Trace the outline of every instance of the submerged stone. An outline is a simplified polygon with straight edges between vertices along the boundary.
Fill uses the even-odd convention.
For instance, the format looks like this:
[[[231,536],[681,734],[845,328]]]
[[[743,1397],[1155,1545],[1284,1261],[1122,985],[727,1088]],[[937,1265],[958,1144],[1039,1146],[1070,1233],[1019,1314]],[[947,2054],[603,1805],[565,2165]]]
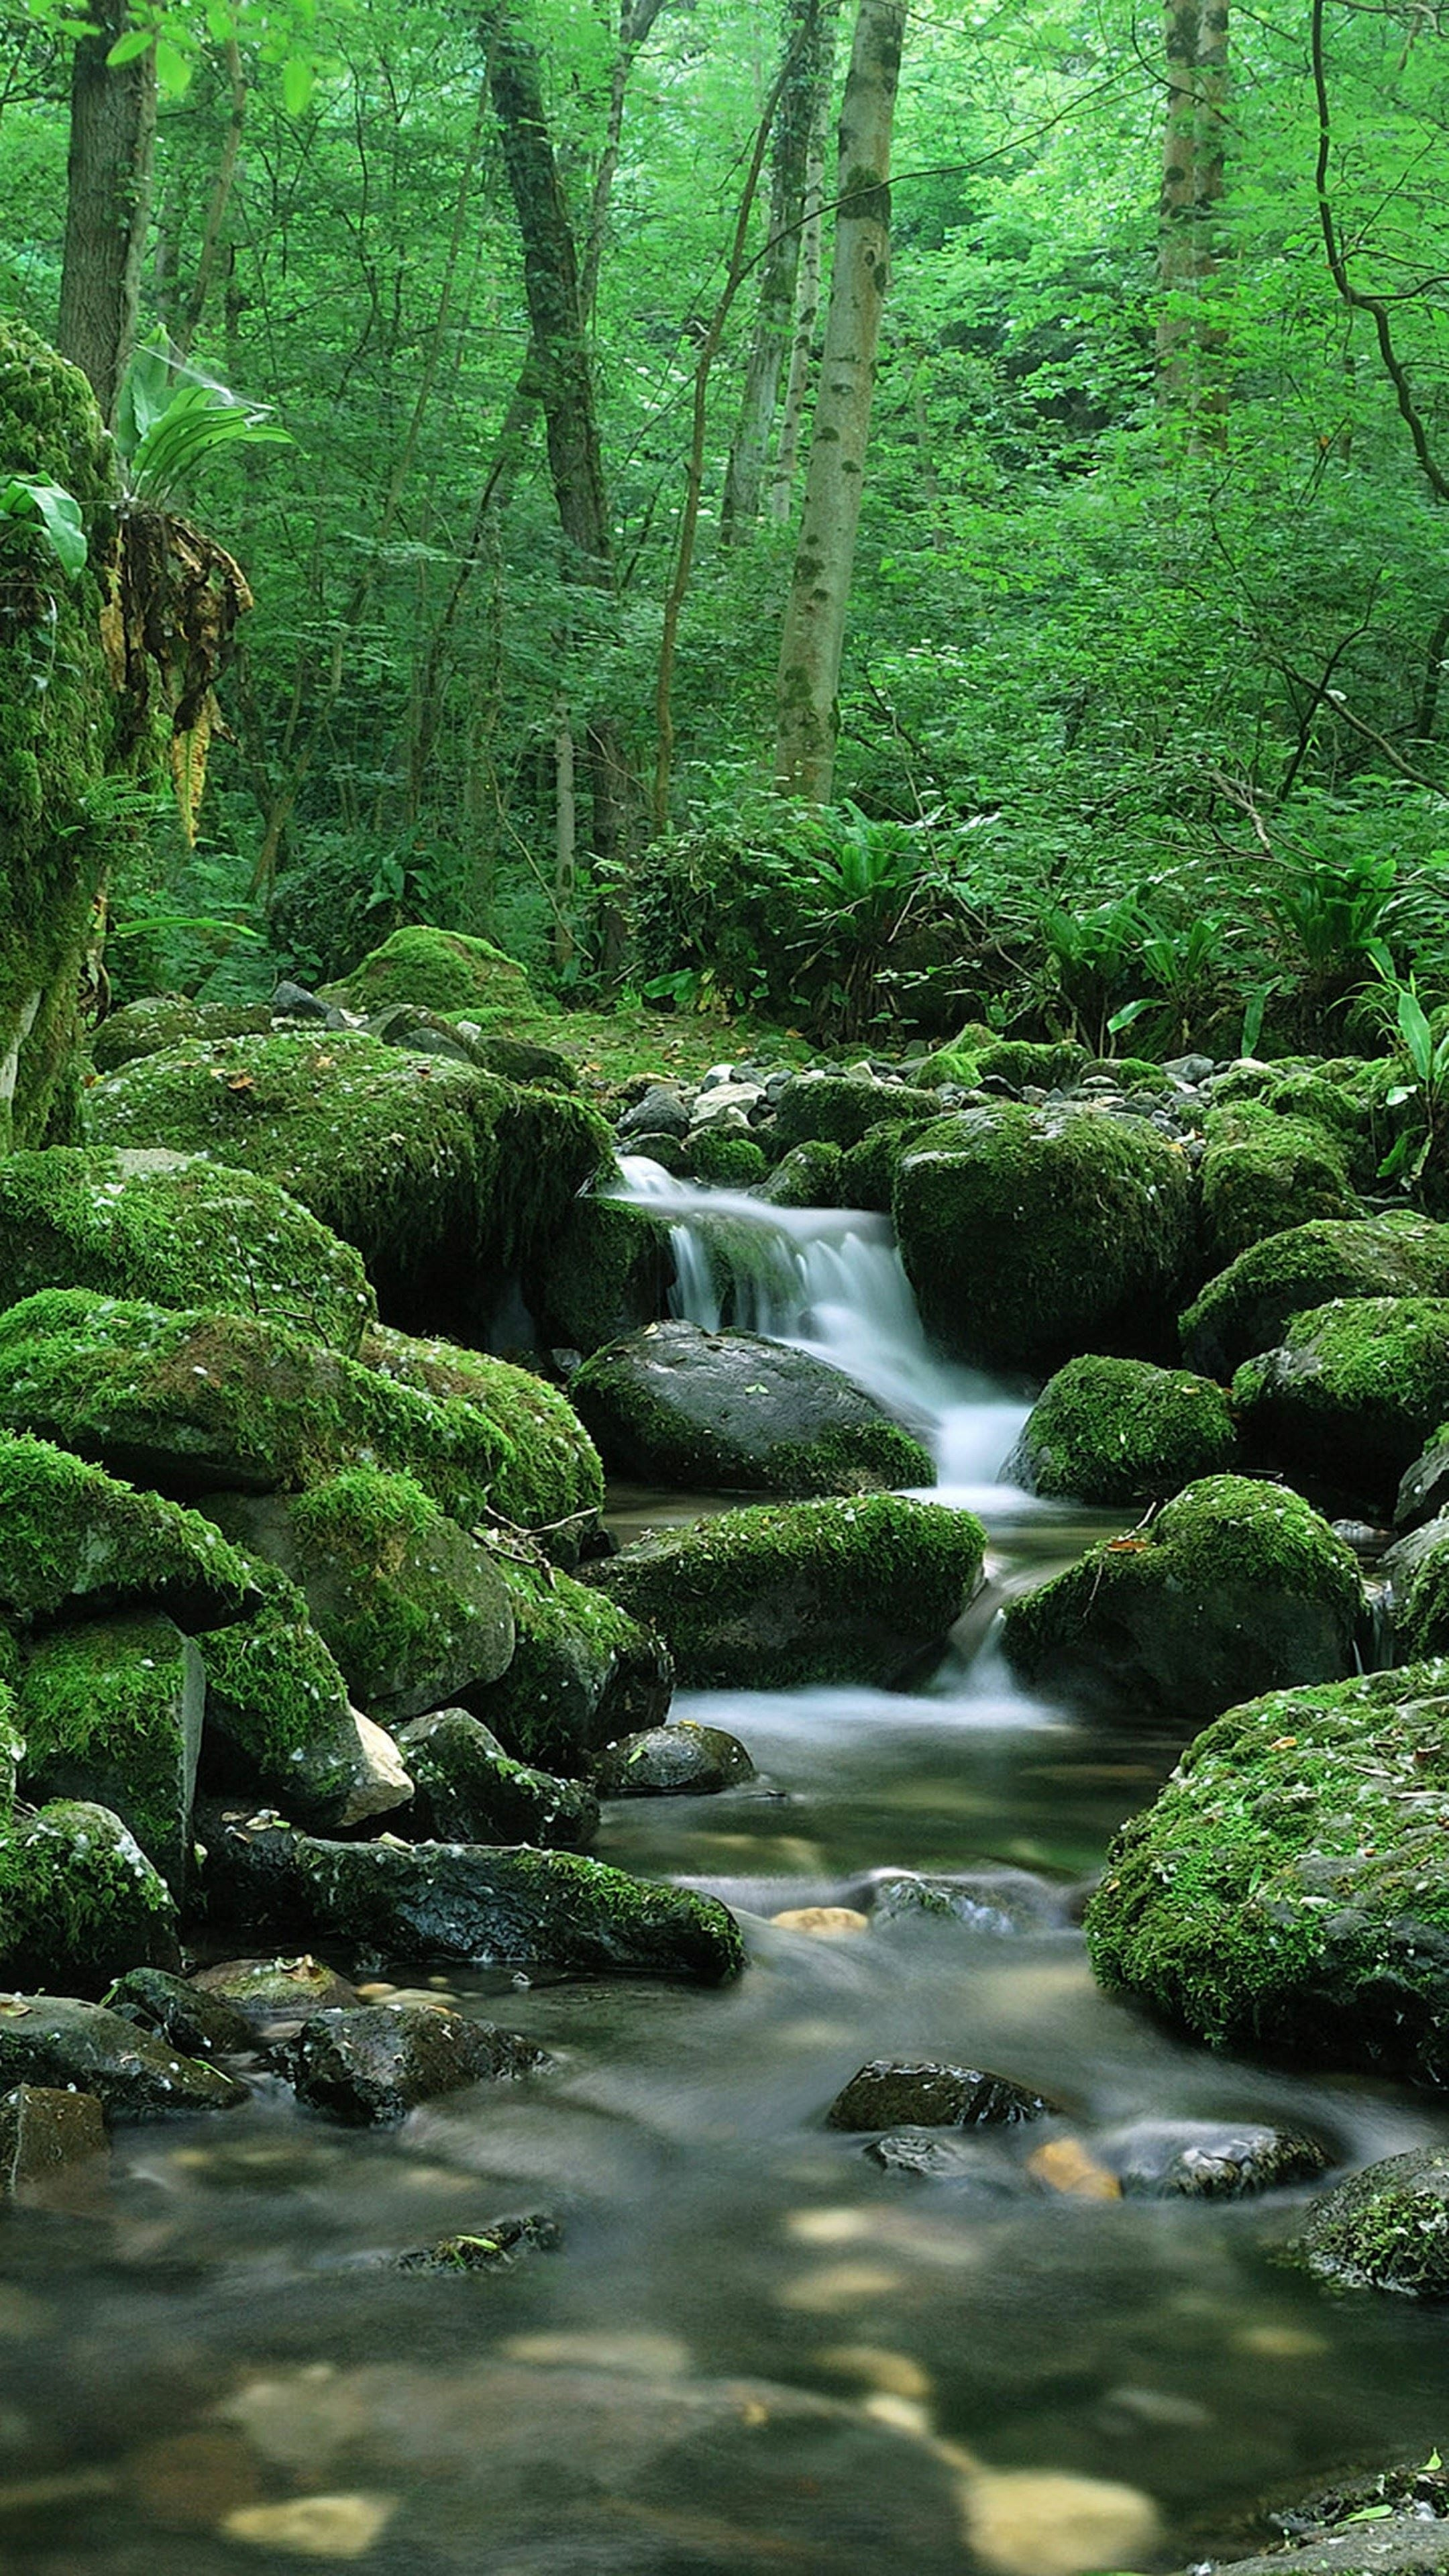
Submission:
[[[298,2026],[310,2016],[326,2011],[357,2007],[359,2000],[355,1987],[310,1953],[295,1956],[224,1961],[196,1973],[188,1983],[206,2004],[219,2003],[241,2019],[253,2033],[275,2034],[279,2027]]]
[[[307,2019],[282,2052],[281,2063],[306,2107],[349,2125],[379,2125],[398,2121],[419,2104],[485,2080],[514,2076],[546,2062],[544,2052],[522,2037],[452,2011],[419,2005],[387,2004],[326,2010]]]
[[[22,2082],[0,2097],[0,2199],[12,2204],[64,2208],[92,2189],[104,2170],[109,2151],[101,2103],[94,2094]]]
[[[861,2068],[830,2105],[825,2118],[828,2127],[845,2130],[891,2130],[906,2126],[959,2129],[1019,2124],[1045,2117],[1057,2107],[1042,2096],[991,2072],[942,2063],[877,2060]]]
[[[1311,2137],[1266,2125],[1146,2120],[1094,2140],[1095,2153],[1118,2178],[1125,2196],[1209,2198],[1237,2198],[1317,2179],[1333,2162],[1326,2149]]]
[[[494,2271],[509,2268],[522,2256],[532,2251],[555,2252],[563,2245],[563,2229],[558,2219],[538,2213],[519,2217],[504,2217],[475,2232],[454,2235],[398,2257],[397,2270],[448,2275]]]

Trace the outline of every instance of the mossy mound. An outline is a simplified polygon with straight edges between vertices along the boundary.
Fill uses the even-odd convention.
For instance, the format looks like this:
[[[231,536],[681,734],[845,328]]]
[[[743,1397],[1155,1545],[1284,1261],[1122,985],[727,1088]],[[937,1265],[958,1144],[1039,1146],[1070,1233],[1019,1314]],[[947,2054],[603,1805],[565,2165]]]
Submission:
[[[176,1904],[166,1884],[120,1819],[105,1808],[83,1802],[57,1801],[0,1826],[0,1982],[8,1989],[38,1989],[72,1995],[97,1996],[117,1977],[138,1965],[172,1966],[178,1963]]]
[[[766,1205],[787,1208],[828,1208],[842,1205],[843,1151],[839,1145],[824,1139],[794,1145],[784,1156],[757,1193]]]
[[[1400,1541],[1384,1560],[1384,1569],[1391,1577],[1391,1611],[1396,1661],[1420,1661],[1449,1653],[1449,1521],[1433,1520],[1410,1537]]]
[[[744,1189],[765,1179],[769,1166],[764,1150],[750,1137],[714,1129],[704,1129],[690,1139],[685,1158],[689,1174],[701,1183],[720,1188]]]
[[[583,1196],[571,1203],[552,1244],[535,1260],[524,1283],[526,1295],[544,1341],[551,1347],[588,1353],[666,1313],[674,1271],[669,1222],[646,1207],[606,1197]]]
[[[585,1580],[666,1637],[685,1686],[783,1686],[813,1682],[888,1683],[944,1638],[977,1587],[984,1550],[984,1531],[971,1515],[896,1496],[742,1509],[643,1540],[616,1558],[587,1568]]]
[[[1161,1328],[1190,1255],[1193,1183],[1185,1156],[1149,1123],[1080,1105],[1038,1110],[1006,1102],[956,1113],[925,1129],[898,1159],[893,1205],[902,1255],[927,1327],[951,1352],[984,1365],[1047,1367],[1104,1338],[1141,1344]]]
[[[844,1149],[858,1144],[871,1128],[887,1120],[931,1119],[939,1108],[931,1090],[862,1073],[833,1074],[811,1070],[794,1076],[781,1090],[776,1109],[775,1136],[785,1148],[811,1142],[828,1142]]]
[[[486,1690],[471,1695],[471,1705],[515,1758],[565,1773],[580,1768],[592,1753],[618,1736],[659,1723],[668,1709],[674,1682],[674,1661],[661,1637],[600,1590],[561,1574],[546,1564],[500,1542],[494,1559],[509,1591],[514,1616],[515,1650],[506,1673]]]
[[[1206,1150],[1201,1165],[1203,1231],[1210,1259],[1217,1265],[1228,1264],[1252,1244],[1314,1220],[1351,1218],[1358,1213],[1358,1200],[1350,1178],[1348,1149],[1341,1131],[1300,1115],[1279,1115],[1262,1106],[1247,1104],[1210,1113],[1205,1123]]]
[[[142,998],[113,1011],[93,1032],[89,1051],[96,1071],[104,1076],[137,1059],[157,1053],[188,1039],[221,1039],[269,1033],[273,1017],[268,1005],[202,1004],[175,993]]]
[[[367,1333],[357,1355],[362,1363],[394,1383],[439,1400],[464,1402],[486,1415],[506,1439],[511,1452],[494,1475],[490,1516],[536,1533],[546,1552],[567,1565],[573,1562],[580,1540],[594,1524],[603,1500],[603,1474],[596,1449],[566,1396],[531,1371],[443,1340],[412,1337],[382,1326]]]
[[[171,1493],[195,1494],[228,1487],[257,1492],[299,1488],[353,1466],[379,1464],[391,1472],[411,1474],[449,1515],[469,1526],[489,1514],[496,1478],[514,1455],[509,1439],[475,1405],[421,1395],[281,1326],[256,1317],[179,1310],[96,1297],[82,1290],[52,1290],[0,1314],[0,1429],[37,1435]]]
[[[546,1016],[545,1008],[531,990],[524,967],[485,940],[424,925],[405,925],[367,955],[344,980],[324,988],[320,998],[368,1016],[391,1004],[411,1004],[430,1012],[465,1015],[482,1026],[501,1020],[526,1022]]]
[[[1083,1354],[1054,1375],[1038,1401],[1003,1472],[1006,1479],[1035,1494],[1105,1505],[1145,1503],[1174,1494],[1191,1481],[1231,1469],[1237,1452],[1236,1430],[1223,1391],[1207,1379],[1138,1361]]]
[[[303,1494],[283,1497],[212,1496],[205,1507],[233,1544],[278,1566],[303,1591],[313,1625],[334,1657],[352,1700],[383,1725],[394,1726],[499,1678],[512,1658],[514,1633],[509,1595],[488,1551],[441,1512],[412,1478],[359,1467],[322,1481]]]
[[[1449,2150],[1430,2145],[1375,2163],[1338,2186],[1314,2207],[1291,2250],[1314,2275],[1343,2288],[1376,2289],[1438,2301],[1449,2300]]]
[[[1314,1689],[1281,1690],[1230,1711],[1191,1745],[1154,1804],[1123,1827],[1087,1916],[1088,1946],[1097,1977],[1214,2046],[1276,2048],[1442,2088],[1449,2082],[1449,1875],[1443,1860],[1449,1813],[1449,1665],[1437,1661]]]
[[[314,1338],[352,1354],[377,1308],[360,1256],[275,1184],[200,1157],[99,1147],[14,1154],[0,1164],[0,1309],[46,1288],[73,1287],[179,1307],[230,1305],[276,1317]]]
[[[1293,1317],[1279,1346],[1244,1363],[1233,1380],[1233,1400],[1246,1432],[1274,1458],[1323,1478],[1337,1490],[1373,1500],[1390,1499],[1399,1480],[1449,1414],[1449,1299],[1379,1297],[1334,1301]]]
[[[1404,1212],[1372,1219],[1311,1221],[1255,1242],[1209,1282],[1179,1320],[1184,1354],[1190,1366],[1226,1378],[1244,1361],[1279,1344],[1292,1317],[1341,1298],[1449,1295],[1449,1229]]]
[[[263,1559],[255,1559],[251,1568],[259,1605],[250,1617],[199,1640],[206,1687],[203,1776],[211,1787],[236,1787],[280,1802],[287,1811],[320,1824],[347,1824],[403,1804],[412,1785],[397,1766],[378,1765],[362,1735],[337,1663],[312,1625],[305,1596],[289,1578]]]
[[[361,1253],[388,1319],[403,1323],[490,1313],[503,1277],[552,1251],[575,1193],[612,1162],[611,1140],[601,1119],[580,1101],[554,1091],[519,1089],[471,1065],[412,1054],[357,1033],[323,1031],[179,1046],[135,1062],[95,1086],[86,1099],[91,1138],[115,1146],[165,1146],[254,1172],[282,1187]]]
[[[205,1686],[199,1648],[168,1619],[156,1614],[137,1614],[53,1632],[35,1643],[25,1665],[18,1712],[25,1743],[24,1776],[27,1787],[42,1800],[79,1800],[114,1812],[179,1899],[186,1879],[190,1818],[201,1738]]]
[[[1335,1679],[1353,1669],[1362,1598],[1356,1560],[1322,1517],[1293,1492],[1228,1474],[1202,1479],[1179,1494],[1139,1533],[1092,1548],[1072,1568],[1005,1606],[1002,1643],[1013,1668],[1035,1685],[1152,1719],[1198,1725],[1254,1691]]]
[[[887,1121],[874,1127],[844,1152],[840,1168],[841,1204],[845,1207],[889,1215],[892,1208],[895,1172],[900,1155],[930,1121]]]
[[[190,1629],[207,1629],[241,1615],[250,1595],[250,1571],[211,1524],[193,1512],[126,1484],[51,1443],[24,1436],[0,1439],[0,1615],[25,1621],[48,1621],[72,1606],[90,1613],[154,1603]]]
[[[797,1495],[858,1493],[934,1484],[936,1471],[929,1455],[865,1389],[809,1354],[750,1333],[706,1333],[688,1322],[657,1323],[596,1353],[572,1380],[571,1396],[612,1471],[648,1484]]]

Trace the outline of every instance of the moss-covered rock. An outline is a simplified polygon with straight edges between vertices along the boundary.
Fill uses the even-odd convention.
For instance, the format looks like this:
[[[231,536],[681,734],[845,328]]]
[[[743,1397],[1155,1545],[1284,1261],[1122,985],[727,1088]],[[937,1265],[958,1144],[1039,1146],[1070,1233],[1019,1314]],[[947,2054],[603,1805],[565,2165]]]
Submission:
[[[380,1326],[365,1336],[357,1357],[385,1378],[438,1400],[464,1402],[487,1416],[507,1438],[510,1452],[493,1477],[491,1517],[534,1532],[546,1552],[571,1565],[582,1539],[592,1530],[603,1500],[603,1474],[597,1451],[567,1397],[532,1371],[443,1340],[414,1337]]]
[[[1280,2049],[1442,2088],[1449,2083],[1449,1873],[1444,1866],[1444,1834],[1449,1822],[1449,1665],[1437,1662],[1371,1675],[1327,1688],[1279,1691],[1230,1711],[1191,1744],[1156,1802],[1122,1829],[1086,1919],[1090,1954],[1098,1977],[1214,2046]]]
[[[0,1164],[0,1309],[51,1287],[75,1287],[177,1307],[232,1306],[269,1315],[351,1354],[377,1310],[360,1256],[275,1184],[200,1157],[102,1147],[15,1154]]]
[[[121,2015],[70,1995],[39,1992],[18,1995],[0,2025],[0,2087],[29,2083],[98,2099],[108,2120],[146,2118],[240,2108],[249,2098],[247,2087],[223,2069],[182,2055],[168,2042],[140,2029]],[[104,1817],[104,1810],[80,1809],[69,1811],[78,1820]]]
[[[1340,1131],[1300,1115],[1279,1115],[1258,1105],[1211,1111],[1205,1123],[1206,1148],[1201,1167],[1203,1229],[1208,1254],[1215,1266],[1229,1263],[1254,1243],[1314,1220],[1341,1220],[1357,1215],[1359,1203],[1350,1177],[1348,1148]]]
[[[543,1340],[551,1347],[588,1353],[666,1314],[674,1272],[669,1220],[647,1207],[605,1197],[581,1196],[571,1204],[550,1247],[531,1265],[524,1288]]]
[[[90,1613],[152,1603],[190,1630],[213,1627],[239,1616],[248,1602],[251,1578],[246,1565],[202,1516],[124,1483],[48,1442],[22,1437],[0,1439],[0,1615],[23,1621],[48,1621],[72,1606]]]
[[[484,939],[422,925],[405,925],[367,955],[345,980],[324,988],[320,998],[364,1014],[376,1013],[389,1004],[410,1004],[430,1012],[466,1015],[484,1027],[496,1021],[527,1022],[546,1016],[545,1007],[532,992],[523,966]]]
[[[249,1617],[199,1640],[206,1685],[204,1775],[211,1787],[234,1786],[279,1802],[287,1812],[322,1827],[351,1825],[408,1803],[414,1785],[389,1738],[352,1709],[338,1664],[310,1621],[306,1598],[289,1577],[263,1559],[250,1561],[259,1605]]]
[[[1449,2300],[1449,2149],[1430,2145],[1375,2163],[1342,2183],[1315,2205],[1292,2250],[1315,2276],[1344,2288],[1373,2288],[1436,2301]]]
[[[486,1690],[471,1695],[473,1707],[515,1758],[565,1773],[583,1767],[592,1752],[622,1734],[654,1725],[665,1715],[672,1694],[675,1667],[664,1639],[592,1586],[563,1575],[539,1559],[500,1543],[494,1557],[512,1598],[515,1634],[514,1655],[506,1673]]]
[[[764,1180],[769,1168],[767,1156],[753,1138],[708,1127],[695,1133],[688,1143],[685,1158],[688,1173],[700,1183],[722,1188],[744,1189]]]
[[[1401,1541],[1384,1557],[1382,1569],[1389,1579],[1389,1602],[1396,1661],[1411,1662],[1449,1653],[1449,1521],[1436,1519]]]
[[[739,1974],[744,1955],[737,1923],[722,1903],[683,1889],[642,1880],[572,1853],[445,1844],[348,1843],[318,1840],[287,1828],[218,1821],[208,1835],[207,1888],[215,1910],[292,1936],[353,1944],[386,1958],[548,1969],[556,1973],[658,1975],[717,1985]]]
[[[837,1370],[797,1349],[747,1333],[707,1333],[685,1321],[656,1324],[595,1354],[572,1380],[571,1396],[612,1471],[653,1485],[802,1495],[853,1493],[935,1483],[934,1463],[919,1443],[891,1419],[877,1399]]]
[[[1105,1505],[1146,1503],[1175,1493],[1188,1482],[1232,1468],[1238,1444],[1224,1392],[1208,1379],[1138,1361],[1083,1354],[1053,1376],[1029,1417],[1003,1475],[1029,1492]]]
[[[422,1837],[466,1844],[520,1844],[584,1850],[594,1841],[599,1821],[598,1801],[591,1787],[516,1761],[506,1755],[491,1730],[462,1707],[434,1710],[401,1729],[398,1742],[416,1785],[414,1816]]]
[[[1244,1363],[1233,1380],[1233,1400],[1247,1434],[1276,1460],[1324,1479],[1337,1490],[1377,1502],[1387,1500],[1435,1430],[1449,1418],[1449,1299],[1379,1297],[1334,1301],[1293,1317],[1279,1346]]]
[[[932,1090],[863,1073],[835,1074],[809,1070],[796,1075],[782,1088],[776,1108],[775,1135],[786,1148],[809,1142],[828,1142],[844,1149],[858,1144],[871,1128],[887,1120],[931,1119],[939,1109]]]
[[[176,1964],[176,1904],[165,1882],[120,1819],[106,1808],[83,1802],[58,1801],[0,1824],[0,1986],[97,1996],[113,1979],[138,1964]],[[23,2080],[4,2071],[3,2036],[11,2026],[0,2020],[0,2072],[6,2081]]]
[[[99,792],[117,746],[117,698],[108,672],[101,631],[103,565],[113,545],[117,485],[113,451],[86,380],[20,322],[0,317],[0,451],[7,472],[56,484],[78,501],[88,534],[91,561],[74,579],[62,574],[38,524],[13,516],[0,521],[5,615],[0,622],[0,1130],[0,1150],[41,1145],[77,1039],[83,968],[95,900],[111,853]]]
[[[840,1169],[841,1205],[887,1215],[892,1211],[895,1171],[900,1155],[930,1121],[911,1120],[880,1122],[844,1152]]]
[[[945,1637],[977,1587],[984,1553],[984,1532],[971,1515],[893,1495],[744,1509],[642,1540],[615,1558],[586,1568],[586,1580],[666,1637],[685,1686],[781,1686],[812,1682],[889,1682]]]
[[[1334,1679],[1352,1670],[1363,1595],[1353,1554],[1312,1507],[1292,1491],[1224,1474],[1196,1482],[1175,1497],[1144,1531],[1091,1548],[1072,1568],[1005,1606],[1003,1647],[1014,1669],[1036,1685],[1157,1721],[1198,1725],[1255,1691]]]
[[[312,1624],[332,1653],[352,1700],[383,1725],[392,1727],[498,1678],[511,1662],[515,1630],[508,1591],[488,1550],[440,1511],[413,1479],[359,1466],[292,1496],[212,1495],[203,1507],[236,1546],[279,1567],[304,1593]]]
[[[955,1113],[923,1131],[898,1159],[894,1205],[902,1256],[927,1326],[950,1351],[984,1365],[1046,1367],[1101,1339],[1149,1342],[1169,1312],[1192,1242],[1192,1184],[1186,1157],[1148,1122],[1079,1105],[1037,1110],[1006,1102]]]
[[[94,1032],[89,1046],[94,1069],[102,1075],[118,1070],[122,1065],[190,1039],[218,1039],[265,1034],[271,1029],[272,1015],[268,1004],[201,1004],[177,993],[141,998],[111,1013]]]
[[[976,1022],[911,1069],[919,1083],[935,1087],[951,1084],[969,1088],[987,1076],[1020,1090],[1028,1085],[1048,1090],[1070,1086],[1090,1068],[1090,1051],[1077,1041],[1037,1041],[1002,1038]]]
[[[27,1658],[20,1691],[19,1719],[26,1746],[23,1769],[26,1787],[39,1800],[77,1800],[109,1809],[118,1816],[179,1900],[184,1889],[190,1840],[190,1819],[201,1739],[205,1686],[199,1648],[168,1619],[158,1614],[134,1614],[60,1629],[38,1640]]]
[[[552,1248],[575,1193],[612,1162],[611,1140],[601,1119],[580,1101],[553,1091],[519,1089],[470,1065],[414,1055],[357,1033],[325,1031],[182,1045],[125,1066],[88,1094],[86,1119],[94,1141],[121,1146],[166,1146],[251,1171],[285,1188],[362,1255],[389,1321],[487,1318],[505,1276]]]
[[[809,1209],[842,1206],[843,1153],[840,1146],[824,1139],[797,1144],[788,1151],[756,1193],[765,1204],[776,1207]]]
[[[1244,1361],[1279,1344],[1292,1317],[1337,1299],[1449,1295],[1449,1228],[1406,1213],[1369,1219],[1312,1221],[1257,1241],[1208,1282],[1179,1321],[1187,1364],[1216,1377],[1228,1377]]]

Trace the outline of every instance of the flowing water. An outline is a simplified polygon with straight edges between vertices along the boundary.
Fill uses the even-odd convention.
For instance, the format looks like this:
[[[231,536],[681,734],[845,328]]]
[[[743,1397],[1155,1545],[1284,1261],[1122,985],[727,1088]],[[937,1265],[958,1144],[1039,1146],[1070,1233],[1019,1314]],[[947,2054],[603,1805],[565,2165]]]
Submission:
[[[1178,1748],[1141,1726],[1081,1726],[1014,1687],[978,1614],[928,1690],[911,1696],[856,1688],[684,1696],[676,1712],[729,1727],[752,1748],[760,1778],[723,1798],[625,1802],[605,1812],[604,1857],[720,1893],[742,1914],[752,1964],[728,1991],[456,1976],[461,2001],[546,2041],[557,2068],[531,2084],[444,2100],[379,2138],[299,2118],[278,2086],[229,2121],[124,2136],[108,2205],[84,2217],[12,2217],[0,2237],[0,2568],[27,2576],[212,2576],[348,2559],[383,2576],[860,2576],[1172,2567],[1224,2547],[1255,2500],[1442,2441],[1449,2426],[1449,2341],[1442,2318],[1389,2298],[1331,2298],[1279,2261],[1302,2196],[1230,2204],[1091,2199],[1036,2187],[1024,2165],[1045,2140],[1083,2142],[1134,2119],[1265,2120],[1313,2130],[1346,2165],[1449,2134],[1449,2119],[1425,2099],[1366,2081],[1263,2067],[1186,2048],[1094,1991],[1076,1924],[1082,1890],[1120,1819],[1150,1797]],[[772,1234],[749,1319],[818,1350],[887,1394],[936,1445],[944,1495],[984,1511],[996,1592],[1074,1554],[1092,1527],[1025,1503],[999,1476],[1025,1403],[932,1362],[882,1222],[839,1214],[765,1217],[757,1203],[671,1190],[682,1231],[722,1211]],[[1053,2096],[1060,2118],[988,2138],[958,2181],[885,2173],[821,2118],[842,2082],[875,2055],[940,2057],[999,2070]],[[563,2221],[565,2248],[489,2278],[407,2276],[387,2268],[398,2251],[509,2212],[543,2209]],[[887,1874],[984,1873],[966,1920],[912,1914],[827,1940],[770,1919],[798,1906],[866,1908]],[[708,1322],[715,1275],[681,1239],[681,1301]],[[660,1509],[634,1496],[624,1525]]]

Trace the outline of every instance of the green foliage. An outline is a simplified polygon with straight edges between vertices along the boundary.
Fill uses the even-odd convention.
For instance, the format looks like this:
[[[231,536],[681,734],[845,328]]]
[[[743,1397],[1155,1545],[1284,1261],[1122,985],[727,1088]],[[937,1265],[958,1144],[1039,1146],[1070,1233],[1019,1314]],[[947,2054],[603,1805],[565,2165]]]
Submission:
[[[0,517],[38,527],[63,575],[69,581],[85,568],[88,549],[80,508],[73,495],[61,486],[36,477],[10,476],[0,487]]]

